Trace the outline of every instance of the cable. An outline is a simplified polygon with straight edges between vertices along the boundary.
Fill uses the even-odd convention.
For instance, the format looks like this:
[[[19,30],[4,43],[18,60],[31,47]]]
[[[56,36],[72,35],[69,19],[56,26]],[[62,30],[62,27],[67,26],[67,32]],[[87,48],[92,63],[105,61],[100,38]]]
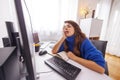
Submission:
[[[48,71],[46,72],[38,72],[36,75],[36,79],[39,80],[40,76],[39,74],[44,73],[48,73],[53,71]]]
[[[31,17],[29,10],[27,6],[27,4],[25,0],[23,0],[24,2],[24,4],[28,13],[29,18],[32,31],[33,34],[33,29]]]
[[[46,53],[52,56],[56,56],[54,54],[48,53]]]
[[[47,73],[52,72],[54,71],[48,71],[44,72],[38,72],[36,73],[37,75],[43,73]]]

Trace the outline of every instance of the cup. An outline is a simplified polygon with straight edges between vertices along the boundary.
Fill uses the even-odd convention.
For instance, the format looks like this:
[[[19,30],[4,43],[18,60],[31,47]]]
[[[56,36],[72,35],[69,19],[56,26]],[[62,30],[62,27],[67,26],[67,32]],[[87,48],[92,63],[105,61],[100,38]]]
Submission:
[[[38,52],[40,48],[40,44],[34,44],[35,48],[35,52]]]

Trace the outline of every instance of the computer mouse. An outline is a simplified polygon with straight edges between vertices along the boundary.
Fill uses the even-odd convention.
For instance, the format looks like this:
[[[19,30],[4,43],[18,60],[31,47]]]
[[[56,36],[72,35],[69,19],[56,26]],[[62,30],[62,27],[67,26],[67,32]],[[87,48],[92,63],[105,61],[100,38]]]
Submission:
[[[40,51],[39,54],[40,56],[43,55],[47,54],[47,51],[45,49],[44,51]]]

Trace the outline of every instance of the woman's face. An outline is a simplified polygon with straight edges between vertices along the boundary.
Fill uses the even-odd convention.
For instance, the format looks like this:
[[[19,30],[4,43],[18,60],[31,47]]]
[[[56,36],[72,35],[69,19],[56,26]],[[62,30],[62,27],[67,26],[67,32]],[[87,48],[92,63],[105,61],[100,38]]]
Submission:
[[[75,31],[72,25],[68,23],[65,23],[63,29],[63,31],[66,37],[69,37],[73,35]]]

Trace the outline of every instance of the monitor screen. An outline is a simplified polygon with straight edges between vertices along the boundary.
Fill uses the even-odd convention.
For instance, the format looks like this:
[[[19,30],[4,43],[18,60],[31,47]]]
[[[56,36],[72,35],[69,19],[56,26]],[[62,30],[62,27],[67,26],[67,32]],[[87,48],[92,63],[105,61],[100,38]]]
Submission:
[[[33,33],[32,28],[30,24],[29,15],[26,9],[27,8],[22,8],[25,7],[25,3],[24,5],[23,0],[15,0],[16,11],[17,13],[19,25],[19,33],[21,46],[22,50],[21,48],[23,56],[23,57],[25,61],[28,74],[27,78],[25,79],[30,80],[35,80],[35,74],[36,74],[34,66],[34,57],[33,54],[35,53],[34,49],[35,51],[33,44],[34,43],[33,38]]]

